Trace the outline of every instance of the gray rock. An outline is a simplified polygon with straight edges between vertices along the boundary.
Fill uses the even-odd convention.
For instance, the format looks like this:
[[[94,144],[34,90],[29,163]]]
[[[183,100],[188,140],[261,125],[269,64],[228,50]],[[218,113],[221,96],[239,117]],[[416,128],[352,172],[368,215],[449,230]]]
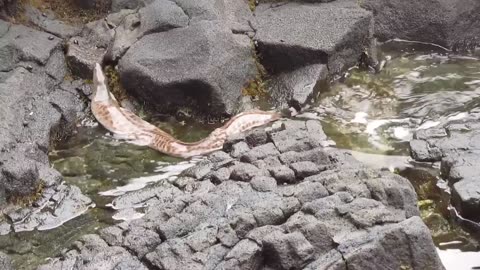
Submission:
[[[428,228],[424,225],[419,217],[413,217],[402,222],[386,228],[381,228],[374,230],[369,233],[356,235],[353,241],[341,241],[338,249],[341,253],[347,265],[354,265],[360,269],[374,269],[381,268],[386,265],[396,268],[404,267],[423,269],[444,269],[443,265],[434,251],[435,247],[432,243]],[[395,253],[397,256],[391,256],[385,255],[393,250],[410,250],[410,252]],[[371,244],[364,245],[367,241]]]
[[[296,177],[302,179],[306,177],[314,175],[318,173],[323,169],[325,169],[324,167],[322,168],[320,167],[316,164],[310,161],[304,161],[302,162],[298,162],[290,164],[290,168],[295,172]]]
[[[239,157],[250,150],[250,148],[247,144],[246,142],[242,141],[239,142],[232,145],[230,155],[235,158],[237,158]]]
[[[278,183],[294,183],[297,181],[295,175],[294,171],[288,167],[284,165],[280,165],[282,166],[278,166],[271,168],[268,169],[272,176],[276,179]]]
[[[35,161],[26,158],[21,156],[14,156],[13,159],[10,159],[3,163],[0,172],[0,181],[2,188],[8,196],[16,197],[27,196],[33,193],[37,188],[39,184],[39,174],[37,165]]]
[[[265,144],[268,142],[268,136],[266,132],[261,128],[259,128],[251,131],[245,138],[245,140],[250,147],[254,147]]]
[[[93,73],[93,69],[96,63],[103,63],[103,59],[106,53],[106,49],[97,46],[89,40],[82,37],[73,37],[68,41],[67,46],[68,48],[66,57],[68,65],[72,73],[80,78],[89,79],[91,78]]]
[[[103,240],[107,243],[112,246],[119,246],[122,244],[123,240],[124,237],[122,228],[115,226],[111,226],[113,227],[109,227],[102,229],[99,233],[99,234]]]
[[[190,177],[198,179],[201,179],[208,174],[211,170],[213,166],[213,164],[209,161],[202,161],[197,164],[196,165],[185,170],[180,174],[183,176]]]
[[[297,162],[306,161],[310,161],[318,165],[328,166],[332,163],[329,156],[321,147],[302,152],[289,151],[284,153],[279,156],[280,161],[285,164],[291,164]]]
[[[480,208],[480,182],[476,179],[468,178],[460,181],[454,184],[452,190],[452,202],[462,217],[470,219],[476,221],[480,221],[480,216],[478,215]]]
[[[0,268],[6,270],[11,270],[15,269],[13,267],[12,261],[7,255],[2,252],[0,252]]]
[[[305,181],[300,183],[295,187],[295,191],[294,196],[303,204],[313,201],[317,199],[325,197],[329,195],[328,191],[326,189],[321,183]]]
[[[225,265],[220,265],[215,269],[256,269],[260,267],[262,263],[261,250],[258,244],[253,241],[246,239],[244,239],[237,244],[225,257]],[[230,268],[230,264],[234,266],[234,268]]]
[[[420,161],[427,161],[431,162],[440,161],[442,157],[442,153],[436,148],[434,147],[432,148],[428,143],[428,142],[421,140],[411,140],[410,143],[411,154],[414,159]]]
[[[141,31],[143,35],[171,30],[172,29],[182,27],[187,27],[189,19],[182,9],[172,1],[164,0],[155,0],[149,4],[139,10],[139,13],[141,21]]]
[[[263,158],[269,157],[276,156],[280,154],[278,150],[273,143],[268,143],[263,145],[252,148],[252,149],[243,155],[241,157],[241,161],[251,163],[260,159],[265,159]]]
[[[233,229],[229,224],[222,224],[218,229],[217,238],[224,246],[231,247],[235,246],[240,240],[237,236],[236,232]]]
[[[300,269],[314,258],[314,248],[300,232],[296,232],[285,234],[277,231],[266,236],[263,241],[264,251],[266,254],[266,264],[277,269]]]
[[[254,165],[260,168],[269,168],[281,166],[282,164],[277,156],[269,156],[262,160],[258,160],[252,163]]]
[[[46,33],[42,32],[20,25],[10,25],[0,39],[0,71],[11,71],[19,61],[30,61],[35,62],[41,65],[45,65],[54,50],[60,48],[61,40],[55,36],[51,40],[51,35]]]
[[[155,232],[151,230],[141,228],[137,228],[132,226],[128,232],[122,234],[123,241],[122,245],[133,251],[137,256],[138,258],[142,258],[148,253],[154,250],[162,241],[159,235]]]
[[[250,164],[244,163],[239,163],[231,168],[231,172],[230,179],[247,182],[251,180],[253,177],[258,176],[264,176],[267,174],[266,173],[255,166]]]
[[[233,35],[219,22],[210,22],[206,21],[197,23],[186,28],[175,29],[165,32],[152,34],[144,37],[133,46],[120,61],[119,68],[122,83],[128,91],[153,104],[159,111],[175,113],[178,107],[187,106],[202,114],[211,113],[233,113],[241,93],[240,89],[256,74],[256,68],[251,55],[249,39]],[[195,55],[194,62],[191,55]]]
[[[25,8],[25,16],[35,25],[39,27],[46,32],[47,32],[61,38],[69,38],[76,35],[80,33],[81,29],[77,27],[66,24],[60,20],[56,20],[54,16],[51,15],[51,12],[45,12],[43,13],[39,10],[32,6],[27,5]]]
[[[275,179],[271,177],[255,177],[251,180],[250,184],[251,184],[253,189],[262,192],[266,192],[275,190],[277,183]]]
[[[123,248],[117,247],[108,248],[108,246],[102,239],[95,235],[84,235],[77,245],[79,252],[73,256],[78,256],[78,259],[67,257],[63,260],[55,259],[50,261],[47,265],[41,266],[37,269],[42,270],[52,269],[55,270],[67,269],[65,268],[82,270],[91,269],[135,269],[144,270],[148,269],[135,257]]]
[[[214,184],[219,184],[226,181],[230,178],[231,173],[231,169],[229,168],[220,168],[220,169],[216,171],[211,174],[210,179]]]
[[[292,121],[290,120],[283,123],[282,130],[270,133],[269,136],[272,141],[281,153],[292,151],[300,152],[312,149],[318,147],[322,146],[322,143],[326,140],[326,136],[319,122],[315,120],[311,120],[306,122],[300,121]],[[308,123],[308,129],[306,124],[306,123]]]
[[[312,100],[315,93],[319,91],[322,81],[326,80],[328,75],[328,70],[326,64],[313,64],[303,67],[301,67],[292,71],[283,72],[275,76],[270,86],[272,95],[271,99],[278,107],[293,107],[299,111],[300,111],[302,107]]]
[[[397,38],[427,42],[438,44],[449,47],[455,47],[471,40],[480,35],[478,28],[478,11],[480,11],[480,3],[470,0],[456,0],[447,2],[441,1],[434,1],[434,7],[427,2],[410,2],[391,0],[384,0],[380,1],[370,0],[362,2],[362,6],[370,10],[375,14],[375,35],[382,40]]]
[[[372,15],[352,1],[341,0],[328,3],[309,4],[303,3],[289,3],[272,7],[268,4],[261,4],[256,8],[257,30],[255,38],[258,42],[258,49],[263,58],[262,62],[270,72],[275,74],[294,70],[301,67],[314,64],[327,64],[330,73],[337,73],[349,66],[353,65],[362,51],[370,46],[373,29]]]

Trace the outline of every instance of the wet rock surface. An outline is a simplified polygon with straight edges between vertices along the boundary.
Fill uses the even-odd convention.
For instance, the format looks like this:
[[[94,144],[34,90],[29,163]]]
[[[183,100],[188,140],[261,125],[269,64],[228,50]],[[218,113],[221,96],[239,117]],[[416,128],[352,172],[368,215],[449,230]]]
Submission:
[[[419,212],[416,206],[416,194],[408,180],[388,172],[368,169],[356,161],[348,154],[339,150],[314,146],[310,148],[282,153],[278,150],[267,156],[255,155],[257,161],[277,157],[285,167],[291,166],[295,168],[318,167],[322,170],[309,169],[307,175],[294,175],[293,184],[284,184],[283,180],[262,167],[258,167],[239,157],[228,157],[231,152],[220,151],[213,154],[206,160],[191,168],[173,182],[164,182],[118,197],[116,206],[121,205],[125,208],[144,207],[145,215],[141,218],[103,229],[99,234],[86,236],[70,250],[65,251],[61,258],[55,259],[39,269],[63,269],[67,264],[74,269],[84,269],[81,262],[87,261],[90,266],[105,265],[106,269],[114,269],[114,265],[123,264],[142,269],[325,269],[331,267],[342,269],[352,265],[360,265],[362,269],[381,269],[386,263],[400,269],[404,267],[415,269],[442,269],[428,230],[419,217]],[[276,147],[270,140],[279,133],[305,129],[314,124],[301,121],[286,120],[283,124],[277,123],[266,131],[258,129],[251,133],[265,133],[268,138],[264,145],[258,145],[250,150],[260,147]],[[225,169],[230,170],[222,181],[216,181],[213,175]],[[206,166],[211,168],[211,173],[200,173]],[[93,260],[92,254],[98,247],[102,247]],[[322,133],[318,133],[318,140],[326,139]],[[110,254],[120,254],[112,259]]]
[[[375,15],[375,35],[383,40],[397,38],[436,43],[450,48],[454,48],[462,50],[471,50],[479,46],[480,38],[479,17],[480,5],[477,1],[469,0],[440,1],[436,0],[430,1],[410,2],[398,0],[367,0],[360,4],[367,9],[372,10]]]
[[[480,221],[480,183],[479,179],[480,159],[480,126],[479,122],[480,116],[479,112],[474,112],[464,119],[447,122],[433,128],[419,131],[415,134],[414,139],[410,144],[412,157],[418,161],[441,162],[441,170],[443,179],[447,179],[452,186],[452,202],[463,217],[476,221]]]
[[[48,159],[48,152],[56,141],[64,139],[74,131],[76,122],[83,113],[85,107],[81,99],[83,95],[78,92],[83,83],[64,81],[66,70],[65,59],[61,45],[62,40],[53,35],[23,26],[11,24],[0,20],[0,66],[0,138],[0,203],[6,218],[2,218],[0,224],[2,235],[13,232],[50,229],[56,227],[86,211],[91,204],[91,200],[83,195],[78,188],[61,185],[62,177],[58,172],[51,168]],[[6,207],[8,202],[23,201],[30,202],[26,208],[20,203]]]

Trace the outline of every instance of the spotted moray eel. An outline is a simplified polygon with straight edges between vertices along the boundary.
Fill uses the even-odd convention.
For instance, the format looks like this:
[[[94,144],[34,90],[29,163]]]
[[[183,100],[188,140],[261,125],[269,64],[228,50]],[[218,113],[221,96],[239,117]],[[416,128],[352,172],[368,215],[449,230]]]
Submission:
[[[188,158],[195,156],[207,154],[222,148],[227,138],[255,127],[261,126],[280,118],[280,114],[274,112],[270,112],[255,110],[241,113],[233,117],[221,127],[216,129],[205,138],[199,141],[191,143],[187,143],[176,139],[172,136],[140,118],[130,111],[121,107],[115,98],[108,90],[106,84],[106,79],[102,70],[101,66],[97,63],[94,69],[93,80],[94,89],[91,104],[91,109],[93,114],[99,123],[118,138],[124,139],[134,144],[147,146],[165,154],[177,157]]]

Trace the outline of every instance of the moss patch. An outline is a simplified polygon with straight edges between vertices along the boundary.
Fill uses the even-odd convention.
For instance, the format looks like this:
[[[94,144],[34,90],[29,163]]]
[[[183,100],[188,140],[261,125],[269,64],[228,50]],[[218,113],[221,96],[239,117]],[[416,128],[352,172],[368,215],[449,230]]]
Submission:
[[[8,202],[13,204],[23,206],[21,207],[29,206],[34,202],[38,200],[42,195],[45,187],[45,185],[44,181],[40,179],[35,189],[32,193],[31,195],[23,196],[16,196],[16,195],[8,197]]]
[[[253,12],[255,11],[256,5],[256,0],[249,0],[248,2],[250,10]]]
[[[242,89],[242,93],[244,96],[261,97],[265,97],[268,92],[266,87],[267,83],[267,74],[266,70],[263,66],[260,61],[259,55],[255,49],[255,45],[251,42],[253,58],[255,64],[258,72],[254,79],[250,80],[246,87]]]
[[[109,90],[115,97],[120,103],[122,100],[129,99],[129,96],[127,92],[123,87],[121,84],[119,75],[118,70],[115,69],[115,67],[110,65],[111,66],[106,66],[104,70],[106,78],[107,78],[107,86]]]

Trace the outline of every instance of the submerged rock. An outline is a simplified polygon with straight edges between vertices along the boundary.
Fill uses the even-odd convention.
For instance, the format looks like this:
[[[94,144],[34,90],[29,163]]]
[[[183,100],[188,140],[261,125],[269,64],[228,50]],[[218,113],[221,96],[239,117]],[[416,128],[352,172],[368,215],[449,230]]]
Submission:
[[[200,163],[189,170],[189,174],[178,179],[174,186],[167,183],[157,184],[147,189],[128,193],[116,199],[115,207],[132,208],[142,205],[146,211],[142,218],[103,229],[99,236],[89,236],[77,250],[66,251],[63,259],[56,259],[39,269],[58,269],[58,262],[92,261],[86,248],[101,242],[100,237],[108,243],[96,257],[96,261],[101,261],[116,250],[129,250],[139,258],[144,267],[166,269],[325,269],[331,267],[343,268],[357,264],[363,269],[383,269],[385,262],[398,268],[425,269],[443,269],[428,230],[419,217],[414,189],[408,180],[394,174],[368,169],[340,150],[318,147],[312,150],[300,149],[284,153],[268,151],[271,155],[252,155],[253,159],[267,163],[275,155],[290,154],[283,166],[291,165],[299,174],[292,172],[290,184],[277,185],[273,172],[244,162],[242,158],[226,156],[223,152],[211,155],[206,163]],[[311,128],[321,126],[319,122],[315,123],[308,121],[286,121],[281,129],[271,129],[268,133],[261,128],[254,131],[256,138],[263,132],[267,140],[262,144],[257,144],[251,151],[259,147],[276,148],[270,141],[276,134],[296,127]],[[232,170],[230,178],[218,181],[211,175],[226,169]],[[115,263],[128,263],[133,258],[129,255],[122,259],[115,256]],[[316,133],[312,139],[318,141],[326,139],[322,133]],[[202,171],[206,164],[210,164],[211,173],[192,173]],[[105,269],[114,269],[110,264]],[[327,169],[321,164],[329,164]],[[82,269],[79,265],[72,269]]]

